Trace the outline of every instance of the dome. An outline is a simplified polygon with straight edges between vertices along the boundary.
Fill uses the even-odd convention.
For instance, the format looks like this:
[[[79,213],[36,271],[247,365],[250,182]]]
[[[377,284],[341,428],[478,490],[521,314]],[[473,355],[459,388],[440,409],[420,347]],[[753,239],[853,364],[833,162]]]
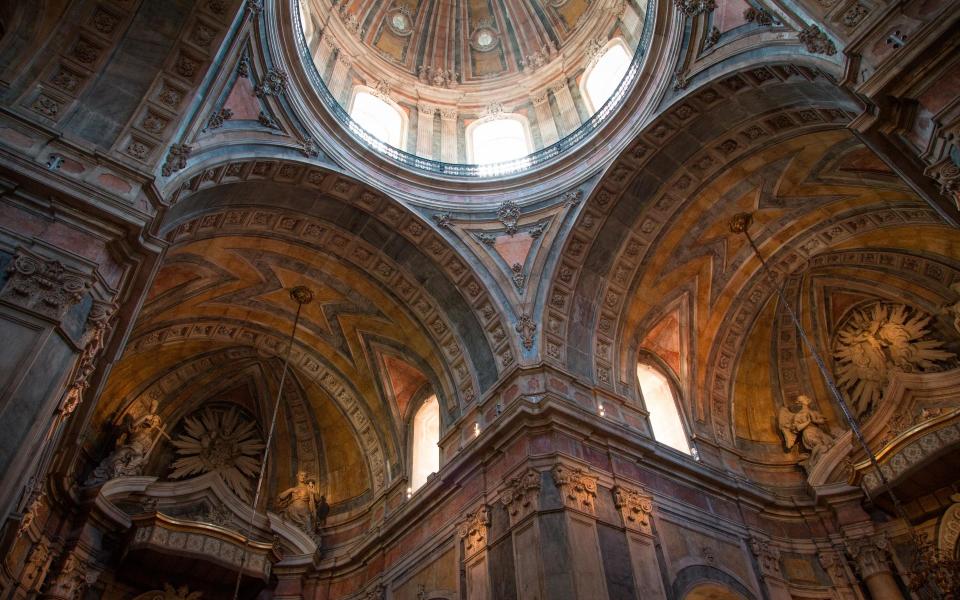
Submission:
[[[370,147],[411,168],[457,176],[493,176],[527,170],[552,159],[589,136],[615,108],[634,81],[648,33],[647,0],[513,0],[507,3],[398,0],[348,1],[308,0],[301,2],[299,18],[305,44],[302,52],[323,100],[346,128]]]

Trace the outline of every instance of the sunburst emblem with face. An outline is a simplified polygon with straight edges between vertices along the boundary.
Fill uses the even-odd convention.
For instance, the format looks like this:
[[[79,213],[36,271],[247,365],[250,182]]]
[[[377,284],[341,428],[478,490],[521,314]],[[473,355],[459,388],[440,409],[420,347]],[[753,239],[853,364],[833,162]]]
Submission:
[[[251,484],[249,480],[257,474],[260,466],[260,457],[264,446],[256,430],[256,424],[246,418],[234,407],[228,409],[208,407],[184,419],[184,430],[172,443],[177,449],[178,459],[173,463],[170,478],[177,479],[212,472],[218,473],[229,487],[240,497],[249,498]]]
[[[834,345],[838,386],[847,393],[857,414],[861,415],[873,409],[894,371],[909,372],[923,372],[941,368],[937,363],[954,357],[953,353],[941,349],[942,341],[927,338],[929,331],[927,327],[931,317],[921,311],[900,304],[890,305],[879,302],[856,310],[838,332]]]

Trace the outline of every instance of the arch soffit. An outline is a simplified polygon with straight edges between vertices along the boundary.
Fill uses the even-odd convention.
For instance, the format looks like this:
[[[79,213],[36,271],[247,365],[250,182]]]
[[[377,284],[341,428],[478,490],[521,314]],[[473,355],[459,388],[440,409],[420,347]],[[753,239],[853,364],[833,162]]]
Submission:
[[[309,238],[309,232],[337,230],[337,235],[351,240],[350,252],[335,249],[335,254],[367,271],[409,303],[422,297],[432,308],[413,311],[428,330],[442,313],[457,314],[457,319],[444,317],[447,330],[458,333],[460,347],[467,351],[469,365],[475,372],[474,385],[468,390],[462,385],[465,374],[453,364],[463,401],[469,403],[494,383],[500,374],[516,362],[518,341],[511,336],[501,296],[489,292],[483,278],[439,230],[401,204],[350,178],[312,164],[280,159],[217,161],[193,166],[181,185],[161,232],[173,236],[189,222],[213,219],[208,213],[244,205],[246,211],[272,212],[278,216],[264,229],[297,243],[315,245],[335,241],[332,233],[314,240]],[[289,221],[278,217],[285,211],[291,219],[301,215],[294,230],[283,229]],[[459,352],[444,339],[441,343],[448,358]],[[396,274],[377,268],[380,264],[395,265]],[[368,261],[360,260],[359,254],[372,253]]]
[[[673,211],[675,204],[690,196],[734,162],[776,142],[805,133],[842,128],[859,108],[817,71],[791,65],[766,65],[735,73],[690,91],[645,127],[639,137],[607,170],[576,216],[572,231],[559,253],[552,284],[546,294],[543,320],[545,359],[559,363],[606,386],[615,387],[612,354],[608,354],[606,367],[592,364],[594,356],[605,350],[594,336],[607,338],[604,343],[612,349],[618,326],[616,316],[624,304],[626,288],[637,271],[652,238],[664,227],[663,213]],[[583,318],[571,319],[571,311],[596,306]],[[660,198],[638,210],[637,198]]]

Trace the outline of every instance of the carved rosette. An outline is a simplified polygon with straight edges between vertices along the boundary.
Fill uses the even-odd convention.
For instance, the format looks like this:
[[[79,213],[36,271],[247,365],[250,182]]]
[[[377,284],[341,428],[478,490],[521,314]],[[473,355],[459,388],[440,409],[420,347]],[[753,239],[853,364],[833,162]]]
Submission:
[[[613,498],[615,506],[620,512],[625,529],[648,535],[652,535],[651,517],[652,511],[652,497],[635,490],[629,489],[618,485],[613,488]]]
[[[89,287],[88,277],[82,273],[68,268],[56,260],[47,260],[20,249],[7,268],[9,277],[0,294],[0,298],[45,316],[59,320],[70,307],[79,302]]]
[[[888,554],[890,550],[890,543],[885,537],[878,535],[847,541],[847,548],[848,552],[855,562],[856,569],[860,577],[865,580],[870,577],[890,570],[888,562]]]
[[[555,483],[560,491],[565,507],[574,509],[591,514],[595,514],[597,490],[597,477],[588,474],[579,468],[572,468],[562,465],[557,465],[551,472]]]
[[[537,511],[541,481],[540,473],[533,469],[528,469],[523,473],[509,480],[506,489],[501,493],[500,500],[507,510],[512,526],[530,514]]]
[[[756,538],[750,538],[750,544],[751,550],[757,560],[761,573],[765,577],[770,576],[779,578],[782,577],[780,562],[780,549],[773,545],[767,540]]]
[[[469,557],[485,549],[486,545],[487,535],[488,528],[490,524],[490,513],[488,505],[483,505],[474,513],[461,522],[458,528],[458,534],[464,541],[464,556]]]

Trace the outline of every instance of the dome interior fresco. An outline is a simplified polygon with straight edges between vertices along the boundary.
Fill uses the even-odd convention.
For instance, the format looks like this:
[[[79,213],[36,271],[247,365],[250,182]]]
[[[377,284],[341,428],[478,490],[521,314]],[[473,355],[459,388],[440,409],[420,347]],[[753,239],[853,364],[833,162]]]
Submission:
[[[587,98],[585,78],[611,46],[625,49],[625,62],[610,72],[614,81],[606,86],[612,90],[620,83],[629,88],[628,66],[635,51],[643,56],[648,7],[642,0],[531,2],[525,0],[502,3],[429,1],[415,3],[361,2],[330,4],[325,0],[303,1],[299,18],[313,65],[332,101],[350,113],[358,93],[372,93],[403,116],[403,140],[389,140],[399,151],[443,163],[472,163],[478,161],[471,150],[471,125],[503,118],[517,118],[523,123],[530,152],[547,148],[585,125],[604,100]],[[622,97],[614,94],[612,104],[620,103]]]

